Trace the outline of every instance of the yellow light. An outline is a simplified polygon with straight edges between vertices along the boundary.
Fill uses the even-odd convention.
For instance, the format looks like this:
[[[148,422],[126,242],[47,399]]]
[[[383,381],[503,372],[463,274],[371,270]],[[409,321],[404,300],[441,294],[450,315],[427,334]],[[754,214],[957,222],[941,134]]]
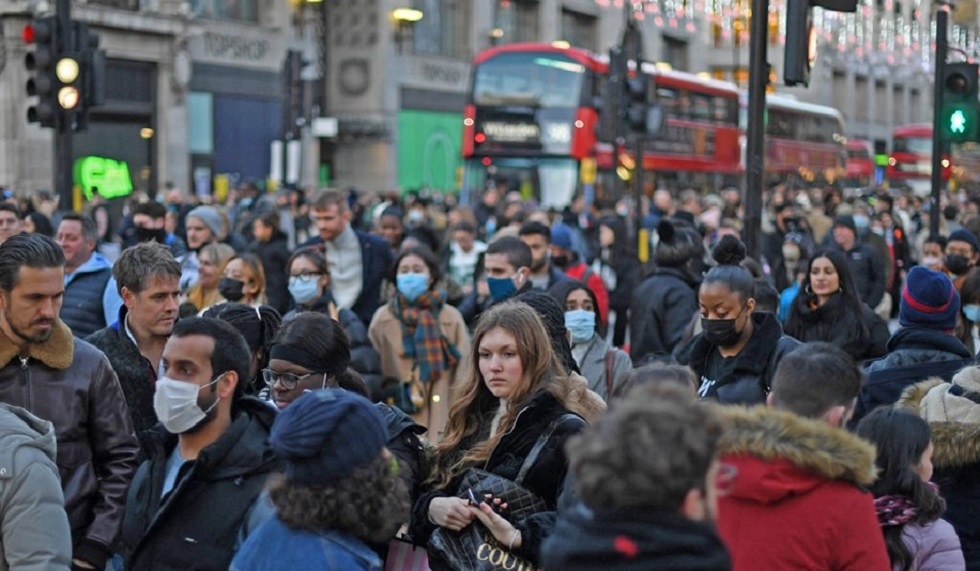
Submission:
[[[423,12],[419,10],[410,8],[396,8],[391,13],[392,18],[397,22],[412,23],[420,21],[423,17]]]
[[[64,110],[71,110],[78,106],[80,98],[79,92],[75,87],[69,86],[61,88],[58,92],[57,96],[59,104]]]
[[[947,159],[943,159],[942,158],[941,163],[942,168],[948,168],[950,165],[950,161]]]
[[[498,27],[491,29],[489,34],[491,38],[499,39],[503,37],[505,33],[503,29],[499,27]]]
[[[630,181],[630,171],[624,167],[621,166],[616,169],[617,174],[621,180],[626,181]]]
[[[571,47],[570,43],[568,41],[562,40],[557,40],[551,43],[551,45],[556,48],[563,49],[567,49]]]
[[[890,157],[889,156],[888,161],[889,166],[895,166],[897,163],[896,159],[892,157]]]
[[[474,125],[474,120],[471,118],[465,118],[463,122],[465,126],[469,127]]]
[[[145,127],[140,129],[140,134],[141,138],[146,139],[151,139],[154,135],[154,129],[149,127]]]
[[[78,78],[79,72],[79,65],[77,61],[69,57],[59,59],[56,65],[55,70],[57,78],[63,83],[69,83],[73,82]]]

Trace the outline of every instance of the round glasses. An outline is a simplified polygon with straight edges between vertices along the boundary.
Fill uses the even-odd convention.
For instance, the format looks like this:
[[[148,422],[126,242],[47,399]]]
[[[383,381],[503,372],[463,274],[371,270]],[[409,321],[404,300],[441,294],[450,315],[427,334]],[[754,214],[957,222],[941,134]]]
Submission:
[[[296,388],[299,382],[311,376],[323,374],[325,383],[327,373],[321,373],[313,372],[302,375],[298,375],[291,373],[281,373],[268,368],[262,369],[263,378],[267,386],[271,388],[278,382],[281,386],[287,390],[292,390]]]

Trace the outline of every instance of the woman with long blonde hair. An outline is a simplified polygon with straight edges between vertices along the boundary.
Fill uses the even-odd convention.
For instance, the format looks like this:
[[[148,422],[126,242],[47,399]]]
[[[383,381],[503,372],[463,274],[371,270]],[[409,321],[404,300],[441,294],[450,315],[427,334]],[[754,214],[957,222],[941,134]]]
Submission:
[[[581,384],[570,378],[553,351],[546,329],[537,313],[524,303],[508,302],[494,307],[482,315],[474,333],[471,354],[442,439],[435,449],[431,475],[413,509],[412,535],[417,544],[425,544],[439,526],[456,532],[479,520],[501,545],[513,553],[536,563],[541,542],[549,534],[568,463],[564,448],[565,440],[586,426],[583,416],[591,413],[574,397]],[[459,489],[463,476],[472,468],[481,469],[511,481],[516,480],[525,460],[541,436],[547,434],[547,442],[526,472],[521,485],[545,501],[546,510],[523,518],[508,519],[507,504],[482,493],[476,506],[461,497],[467,491]],[[437,555],[430,550],[430,559]]]

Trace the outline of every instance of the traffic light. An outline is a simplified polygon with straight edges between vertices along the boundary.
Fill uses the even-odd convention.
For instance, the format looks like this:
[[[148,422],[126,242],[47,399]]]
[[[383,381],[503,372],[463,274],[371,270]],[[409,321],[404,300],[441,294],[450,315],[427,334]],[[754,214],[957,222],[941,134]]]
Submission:
[[[940,127],[940,138],[947,142],[960,143],[979,140],[980,134],[978,127],[978,75],[980,68],[977,64],[959,62],[946,64],[943,76]]]
[[[801,85],[808,86],[810,75],[810,71],[816,59],[817,37],[812,24],[812,10],[809,0],[788,0],[786,16],[786,26],[784,60],[784,83],[788,86]]]
[[[650,78],[642,73],[638,62],[635,75],[625,79],[626,100],[626,120],[629,131],[638,134],[645,134],[649,132],[647,122],[649,106],[648,98],[650,82]]]
[[[56,127],[58,117],[58,105],[57,101],[58,81],[56,75],[56,67],[59,37],[56,17],[37,18],[23,28],[22,37],[25,44],[34,45],[34,50],[27,53],[25,60],[25,69],[32,74],[26,84],[26,93],[28,97],[38,97],[37,104],[28,108],[27,121],[40,123],[44,127]]]

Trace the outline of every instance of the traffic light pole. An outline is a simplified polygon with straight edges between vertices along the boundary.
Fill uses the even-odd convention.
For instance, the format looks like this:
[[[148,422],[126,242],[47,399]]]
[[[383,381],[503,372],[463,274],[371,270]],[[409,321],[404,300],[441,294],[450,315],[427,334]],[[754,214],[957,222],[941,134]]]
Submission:
[[[941,136],[944,82],[948,44],[948,22],[949,6],[941,3],[937,8],[936,21],[937,26],[936,33],[935,68],[934,83],[934,106],[931,169],[931,191],[930,234],[938,235],[941,212],[940,207],[942,184],[942,166],[941,166],[943,143]]]
[[[58,124],[54,130],[55,144],[55,183],[57,194],[59,198],[59,210],[64,212],[73,211],[74,205],[72,158],[73,148],[73,119],[69,113],[60,113]],[[59,53],[66,53],[69,49],[73,50],[73,32],[70,8],[70,0],[57,0],[56,7],[57,26],[60,40],[66,44],[59,47]]]
[[[753,0],[750,36],[749,80],[748,93],[748,119],[746,149],[746,180],[744,192],[744,228],[743,238],[749,256],[758,260],[761,247],[761,220],[764,177],[765,114],[765,98],[768,79],[767,53],[768,33],[768,22],[765,15],[769,13],[769,0]]]

